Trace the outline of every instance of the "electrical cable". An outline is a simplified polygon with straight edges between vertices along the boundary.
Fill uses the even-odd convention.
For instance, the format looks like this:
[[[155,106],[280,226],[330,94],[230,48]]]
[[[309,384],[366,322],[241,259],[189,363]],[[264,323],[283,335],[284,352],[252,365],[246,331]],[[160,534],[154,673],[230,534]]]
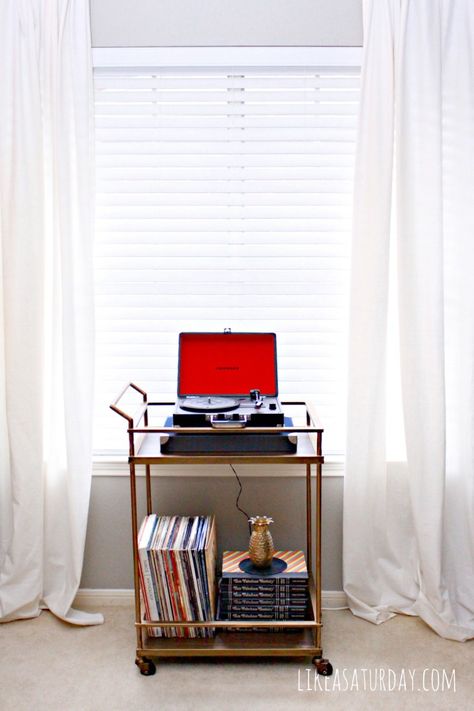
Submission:
[[[242,494],[243,488],[241,481],[233,465],[229,463],[229,465],[233,472],[236,478],[239,485],[239,491],[236,500],[235,504],[237,509],[244,515],[247,521],[249,529],[249,533],[251,533],[251,525],[249,521],[250,517],[247,512],[246,512],[239,506],[239,502],[241,494]]]

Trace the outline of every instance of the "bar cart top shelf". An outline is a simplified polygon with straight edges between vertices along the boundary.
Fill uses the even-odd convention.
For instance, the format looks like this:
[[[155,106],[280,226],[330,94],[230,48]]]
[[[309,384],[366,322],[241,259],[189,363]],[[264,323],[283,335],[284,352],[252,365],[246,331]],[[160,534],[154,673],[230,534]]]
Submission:
[[[125,387],[111,406],[114,411],[128,421],[129,447],[129,464],[188,464],[211,463],[220,464],[232,462],[248,463],[277,464],[322,464],[324,460],[321,449],[321,443],[323,428],[310,402],[302,401],[283,401],[281,406],[293,408],[304,408],[306,424],[286,426],[233,428],[224,430],[210,427],[187,427],[167,426],[166,417],[175,403],[171,402],[149,402],[147,393],[131,382]],[[277,432],[297,435],[297,451],[293,453],[240,453],[218,454],[213,453],[197,454],[162,454],[160,444],[160,437],[167,434],[186,434],[203,435],[211,433],[219,435],[230,431],[234,434],[244,436],[249,433],[264,434]],[[130,388],[141,394],[142,401],[134,414],[130,416],[117,406],[124,394]],[[166,413],[159,423],[152,424],[151,420],[160,411]]]
[[[297,451],[292,454],[267,454],[263,453],[241,454],[216,454],[212,453],[200,454],[163,454],[160,450],[160,433],[153,431],[145,434],[141,444],[136,449],[135,453],[129,456],[129,463],[144,464],[203,464],[207,463],[226,464],[230,462],[255,463],[256,458],[260,464],[300,464],[324,462],[324,458],[316,454],[315,448],[308,434],[298,433]],[[202,428],[204,432],[217,431],[210,428]],[[183,428],[174,428],[175,432],[183,432]]]

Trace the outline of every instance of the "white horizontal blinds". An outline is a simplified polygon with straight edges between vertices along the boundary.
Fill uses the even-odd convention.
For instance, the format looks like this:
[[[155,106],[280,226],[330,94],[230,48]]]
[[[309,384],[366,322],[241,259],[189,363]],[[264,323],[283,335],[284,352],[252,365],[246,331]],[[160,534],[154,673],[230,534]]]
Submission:
[[[125,381],[133,380],[159,397],[175,400],[179,331],[220,331],[226,326],[235,331],[275,331],[278,337],[280,390],[282,397],[312,397],[326,427],[326,453],[343,450],[345,356],[348,253],[355,132],[359,79],[355,69],[226,70],[96,70],[97,209],[96,216],[97,363],[96,446],[98,451],[124,450],[124,428],[106,408]]]

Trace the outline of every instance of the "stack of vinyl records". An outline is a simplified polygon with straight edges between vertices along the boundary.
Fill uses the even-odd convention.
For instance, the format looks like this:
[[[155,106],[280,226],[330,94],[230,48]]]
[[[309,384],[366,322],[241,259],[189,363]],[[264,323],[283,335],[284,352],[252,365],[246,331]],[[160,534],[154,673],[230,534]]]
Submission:
[[[218,620],[258,620],[263,621],[282,620],[287,621],[309,619],[308,573],[303,551],[277,551],[274,556],[287,564],[286,569],[279,573],[269,574],[265,571],[256,574],[243,571],[240,566],[241,562],[248,558],[248,552],[236,551],[228,551],[223,553],[222,576],[219,587],[219,601]]]
[[[214,516],[159,516],[152,514],[144,518],[138,536],[139,568],[140,585],[145,612],[144,620],[156,622],[161,620],[174,621],[211,621],[215,619],[215,574],[216,552],[216,530]],[[211,637],[214,633],[214,628],[170,627],[147,627],[148,635],[156,637]]]

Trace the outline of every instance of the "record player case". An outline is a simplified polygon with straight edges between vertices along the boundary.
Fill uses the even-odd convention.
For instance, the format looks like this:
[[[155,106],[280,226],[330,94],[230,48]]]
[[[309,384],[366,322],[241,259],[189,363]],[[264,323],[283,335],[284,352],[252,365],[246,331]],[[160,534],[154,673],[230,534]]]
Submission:
[[[162,657],[235,657],[239,656],[310,657],[320,675],[332,675],[332,665],[323,657],[322,642],[321,582],[322,482],[322,439],[323,429],[310,402],[282,402],[283,406],[297,406],[304,408],[306,425],[302,426],[280,427],[280,431],[298,434],[297,452],[293,454],[212,454],[163,454],[160,450],[160,436],[166,433],[186,432],[196,434],[217,433],[210,427],[149,426],[150,415],[159,407],[169,411],[175,402],[149,402],[147,393],[134,383],[128,383],[110,407],[127,421],[128,434],[134,583],[135,597],[136,663],[143,675],[153,675],[156,668],[153,660]],[[138,521],[136,475],[137,467],[144,466],[146,483],[146,509],[148,514],[152,513],[152,486],[151,467],[163,465],[221,464],[269,464],[306,465],[306,551],[312,615],[313,619],[298,621],[258,621],[258,628],[269,628],[268,632],[246,632],[245,628],[255,627],[255,621],[237,621],[185,622],[144,620],[140,596],[138,558]],[[216,631],[214,638],[152,638],[147,636],[146,629],[152,621],[162,627],[213,627]],[[119,404],[123,397],[131,389],[139,394],[141,402],[135,414],[131,415],[122,410]],[[315,483],[316,513],[313,521],[311,479],[313,465],[315,469]],[[235,432],[265,433],[274,432],[274,428],[250,427]],[[313,566],[313,551],[315,551],[315,566]],[[280,628],[277,634],[270,628]]]

